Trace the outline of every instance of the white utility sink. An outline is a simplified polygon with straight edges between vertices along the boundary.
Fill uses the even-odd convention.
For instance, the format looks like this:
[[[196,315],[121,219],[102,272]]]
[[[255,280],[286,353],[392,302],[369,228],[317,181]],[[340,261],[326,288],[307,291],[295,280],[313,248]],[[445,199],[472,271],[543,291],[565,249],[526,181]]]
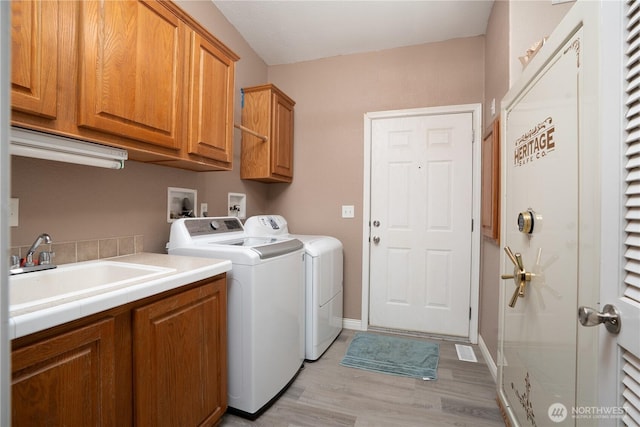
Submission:
[[[146,280],[175,271],[176,269],[131,263],[103,260],[57,266],[58,268],[10,276],[9,281],[9,296],[10,304],[9,311],[12,312],[65,299],[77,299],[85,295],[105,292],[111,289],[137,281]]]

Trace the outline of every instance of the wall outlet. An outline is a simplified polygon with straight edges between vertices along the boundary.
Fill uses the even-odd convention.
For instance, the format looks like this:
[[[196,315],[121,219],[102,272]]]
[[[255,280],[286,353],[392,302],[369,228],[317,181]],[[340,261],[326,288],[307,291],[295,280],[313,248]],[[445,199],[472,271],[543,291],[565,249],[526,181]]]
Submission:
[[[17,227],[19,224],[19,199],[17,198],[11,198],[10,201],[10,208],[9,225],[12,227]]]
[[[201,203],[200,206],[200,213],[202,217],[204,217],[208,216],[208,203]]]
[[[355,213],[354,206],[352,205],[343,205],[342,208],[342,218],[353,218],[355,217]]]

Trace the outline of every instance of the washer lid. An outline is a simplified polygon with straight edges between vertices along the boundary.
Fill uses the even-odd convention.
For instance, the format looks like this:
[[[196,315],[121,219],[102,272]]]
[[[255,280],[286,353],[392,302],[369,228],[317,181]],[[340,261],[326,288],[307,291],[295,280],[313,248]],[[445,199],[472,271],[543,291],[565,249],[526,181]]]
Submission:
[[[286,240],[270,237],[247,237],[226,241],[215,242],[216,245],[222,245],[243,246],[256,252],[262,260],[282,255],[302,249],[304,246],[300,240],[294,239],[286,239]]]

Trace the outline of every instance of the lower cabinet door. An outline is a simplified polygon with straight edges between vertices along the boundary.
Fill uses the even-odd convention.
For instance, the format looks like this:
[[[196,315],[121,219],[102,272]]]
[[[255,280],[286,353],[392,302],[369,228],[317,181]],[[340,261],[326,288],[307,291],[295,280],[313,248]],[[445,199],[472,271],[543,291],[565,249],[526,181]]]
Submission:
[[[222,416],[227,407],[226,380],[226,279],[220,279],[134,310],[133,320],[134,370],[134,402],[135,424],[139,426],[203,426],[214,425]]]
[[[114,318],[107,318],[72,331],[61,334],[13,351],[12,356],[12,426],[117,426],[117,420],[115,412],[115,367]]]

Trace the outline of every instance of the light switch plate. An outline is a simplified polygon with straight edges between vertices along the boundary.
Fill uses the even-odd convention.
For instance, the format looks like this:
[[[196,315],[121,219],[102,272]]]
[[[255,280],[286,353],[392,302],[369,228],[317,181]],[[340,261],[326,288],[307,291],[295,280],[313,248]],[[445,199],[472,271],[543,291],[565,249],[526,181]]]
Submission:
[[[17,198],[11,198],[10,201],[10,210],[9,225],[12,227],[17,227],[19,224],[19,199]]]
[[[352,205],[343,205],[342,208],[342,218],[353,218],[355,217],[355,213],[354,206]]]

